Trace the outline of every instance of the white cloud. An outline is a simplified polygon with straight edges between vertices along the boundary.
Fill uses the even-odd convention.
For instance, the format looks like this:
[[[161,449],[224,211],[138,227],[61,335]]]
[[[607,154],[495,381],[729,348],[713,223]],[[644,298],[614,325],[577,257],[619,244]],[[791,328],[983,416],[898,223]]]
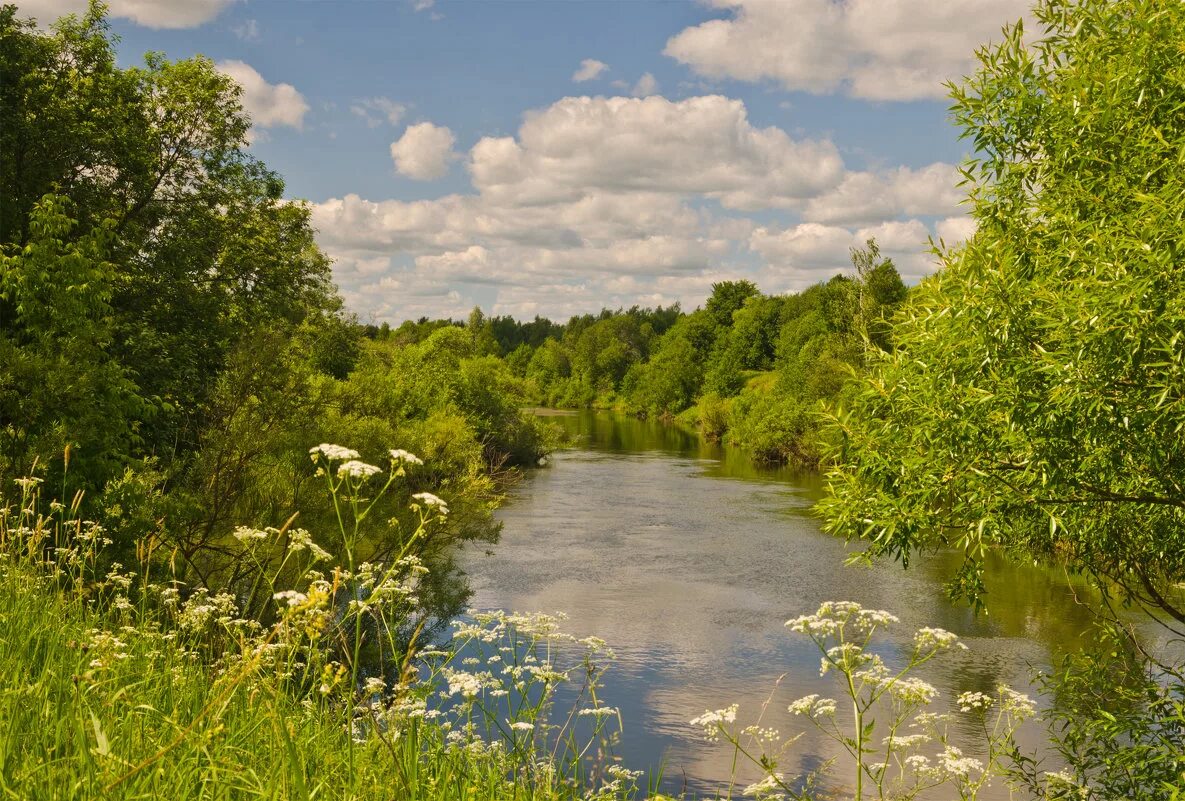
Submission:
[[[401,138],[391,144],[390,151],[397,172],[417,180],[431,180],[443,176],[448,170],[449,163],[457,158],[453,150],[455,138],[451,130],[443,126],[437,126],[429,122],[408,126]]]
[[[646,72],[640,78],[631,91],[631,94],[635,97],[646,97],[656,94],[658,90],[658,83],[654,76],[650,73]]]
[[[241,24],[231,28],[232,32],[241,40],[251,42],[260,40],[260,36],[258,22],[254,19],[247,19]]]
[[[836,187],[811,199],[803,209],[803,219],[814,222],[850,224],[889,219],[900,215],[945,216],[956,212],[964,194],[958,187],[960,175],[955,165],[938,162],[917,170],[901,167],[886,172],[848,172]]]
[[[969,239],[976,231],[977,225],[973,217],[965,214],[940,220],[935,226],[937,237],[949,247]]]
[[[596,79],[604,72],[609,69],[609,65],[596,59],[583,59],[579,68],[572,76],[571,80],[574,82],[584,82]]]
[[[956,80],[971,70],[975,47],[999,36],[1001,27],[1022,17],[1029,10],[1030,0],[853,0],[715,0],[715,5],[733,10],[732,18],[711,20],[678,33],[668,41],[664,53],[706,76],[750,81],[773,80],[790,90],[824,93],[840,92],[871,100],[906,100],[945,97],[944,80]]]
[[[350,106],[351,113],[364,119],[368,127],[373,128],[377,127],[385,122],[393,126],[398,125],[407,111],[407,107],[386,97],[363,98],[358,100]]]
[[[109,12],[112,17],[127,19],[140,25],[151,28],[189,28],[199,26],[214,19],[232,0],[108,0]],[[36,17],[41,24],[48,24],[60,16],[69,13],[84,14],[88,7],[88,0],[21,0],[20,9],[23,14]]]
[[[755,229],[749,240],[749,247],[766,261],[773,284],[788,290],[800,290],[839,271],[851,272],[850,254],[852,248],[862,248],[869,239],[875,239],[883,255],[890,257],[905,280],[914,282],[934,269],[935,259],[929,252],[930,229],[918,219],[885,222],[853,230],[846,227],[807,222],[781,229],[762,227]]]
[[[312,206],[319,242],[337,262],[335,273],[347,302],[367,320],[463,313],[477,302],[497,313],[562,317],[610,306],[680,302],[689,308],[704,302],[714,281],[747,277],[767,291],[797,290],[850,267],[849,250],[873,235],[907,278],[932,270],[924,249],[932,229],[918,217],[950,219],[957,211],[943,188],[954,173],[948,165],[849,173],[831,141],[794,138],[780,129],[752,126],[743,103],[716,95],[675,102],[656,95],[645,99],[569,97],[527,115],[514,136],[484,138],[470,149],[466,161],[473,190],[418,201],[368,200],[352,194]],[[451,131],[423,122],[424,142],[441,133],[434,147],[422,147],[411,127],[394,148],[397,163],[405,174],[434,175],[454,157]],[[869,207],[858,194],[861,189],[880,198]],[[761,212],[760,223],[746,215]]]
[[[217,63],[217,69],[235,80],[243,89],[242,104],[254,124],[261,127],[287,126],[299,129],[302,125],[304,116],[310,107],[298,90],[288,83],[270,84],[251,66],[241,61],[231,60]]]
[[[695,97],[675,102],[657,96],[641,99],[572,97],[562,99],[545,110],[528,115],[516,138],[482,138],[471,151],[469,164],[475,187],[490,199],[522,205],[574,200],[591,191],[640,191],[703,194],[731,208],[748,209],[790,206],[839,184],[844,169],[835,145],[826,140],[795,140],[776,127],[756,128],[749,123],[744,103],[720,96]]]

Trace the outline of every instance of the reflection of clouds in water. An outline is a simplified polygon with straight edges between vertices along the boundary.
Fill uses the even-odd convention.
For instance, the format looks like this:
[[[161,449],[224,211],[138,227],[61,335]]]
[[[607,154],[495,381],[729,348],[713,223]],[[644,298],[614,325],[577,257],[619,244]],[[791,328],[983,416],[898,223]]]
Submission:
[[[676,790],[683,772],[701,782],[728,778],[717,748],[702,744],[687,721],[698,714],[736,701],[753,711],[765,700],[778,674],[787,672],[771,721],[783,731],[803,729],[784,709],[790,700],[812,692],[831,694],[830,685],[818,678],[818,655],[807,639],[784,630],[787,618],[814,611],[823,600],[847,600],[897,613],[903,620],[890,633],[891,641],[906,644],[915,628],[937,625],[967,637],[970,653],[946,654],[920,674],[950,698],[965,690],[992,692],[999,681],[1027,688],[1030,665],[1048,665],[1051,652],[1075,646],[1085,621],[1064,608],[1072,603],[1067,588],[1038,569],[992,564],[1001,579],[988,603],[994,614],[987,621],[948,601],[942,583],[952,567],[950,558],[924,559],[908,571],[895,564],[845,568],[845,543],[821,532],[811,515],[785,511],[805,508],[817,490],[817,479],[798,484],[788,471],[767,475],[673,429],[630,419],[583,415],[559,418],[575,432],[587,434],[586,449],[557,453],[552,467],[530,474],[498,516],[506,523],[502,540],[488,557],[475,549],[461,556],[475,591],[475,607],[568,612],[568,632],[604,637],[619,655],[603,695],[621,708],[627,725],[621,749],[631,767],[655,767],[668,749],[667,774]],[[833,754],[816,733],[801,740],[793,753],[817,760]],[[879,650],[891,665],[898,661],[891,644]]]

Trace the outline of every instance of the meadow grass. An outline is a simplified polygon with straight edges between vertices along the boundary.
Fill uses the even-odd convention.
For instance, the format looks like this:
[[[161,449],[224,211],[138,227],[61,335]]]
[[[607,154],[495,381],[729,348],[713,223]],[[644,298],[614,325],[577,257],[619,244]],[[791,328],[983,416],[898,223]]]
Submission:
[[[237,528],[232,538],[257,573],[242,587],[194,587],[169,576],[155,539],[138,542],[132,570],[106,559],[107,531],[78,519],[79,498],[69,507],[54,501],[43,512],[37,479],[19,479],[20,502],[0,509],[0,792],[12,799],[294,799],[601,801],[659,796],[657,775],[646,785],[614,755],[622,717],[598,696],[612,654],[602,639],[565,634],[558,616],[475,611],[453,624],[448,643],[421,642],[416,593],[425,570],[414,556],[414,544],[449,514],[447,502],[427,492],[411,496],[421,522],[404,549],[384,564],[356,563],[353,553],[360,523],[416,456],[393,449],[387,471],[361,461],[353,450],[321,444],[310,452],[338,511],[346,564],[320,570],[331,557],[306,530]],[[733,775],[717,796],[814,801],[821,798],[910,799],[940,787],[969,801],[999,773],[1016,724],[1033,712],[1029,699],[1002,687],[998,698],[968,692],[956,703],[982,724],[987,760],[965,757],[947,738],[948,717],[927,711],[938,690],[907,674],[958,642],[954,635],[936,628],[917,631],[906,665],[891,669],[870,647],[875,636],[898,621],[892,614],[832,601],[786,625],[814,642],[839,694],[800,698],[788,708],[836,742],[849,758],[804,776],[787,771],[798,735],[738,721],[736,705],[689,720],[711,742],[731,745],[734,766],[750,762],[765,778],[742,788]]]

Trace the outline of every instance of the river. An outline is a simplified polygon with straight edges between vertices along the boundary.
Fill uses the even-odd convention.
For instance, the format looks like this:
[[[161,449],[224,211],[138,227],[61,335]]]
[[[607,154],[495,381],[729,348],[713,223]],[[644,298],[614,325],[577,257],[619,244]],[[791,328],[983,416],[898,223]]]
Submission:
[[[844,566],[849,550],[842,541],[823,532],[810,510],[822,484],[813,473],[754,467],[743,452],[703,443],[694,434],[659,423],[593,411],[552,416],[573,437],[576,447],[556,453],[547,467],[530,472],[498,514],[505,527],[498,545],[465,553],[462,561],[474,591],[474,608],[567,613],[567,630],[579,636],[596,635],[608,641],[618,656],[601,696],[622,711],[625,727],[619,750],[629,768],[663,768],[665,790],[715,794],[728,781],[732,751],[724,746],[705,743],[687,722],[704,711],[740,703],[739,720],[751,721],[784,673],[764,722],[785,733],[806,732],[782,767],[789,774],[812,768],[836,752],[784,709],[789,701],[809,693],[836,694],[830,677],[819,678],[819,655],[807,640],[784,629],[786,619],[815,610],[824,600],[850,600],[899,615],[901,623],[892,630],[898,650],[919,626],[939,626],[961,635],[969,650],[944,654],[920,671],[948,699],[970,689],[990,693],[1002,682],[1027,691],[1034,670],[1049,666],[1090,628],[1090,613],[1075,601],[1088,590],[1054,571],[994,559],[989,570],[986,618],[948,601],[942,584],[957,562],[952,554],[936,554],[909,565]],[[1010,797],[1001,785],[980,797],[987,800]],[[1022,740],[1036,744],[1041,734],[1034,727]],[[884,653],[891,666],[895,650],[891,643]]]

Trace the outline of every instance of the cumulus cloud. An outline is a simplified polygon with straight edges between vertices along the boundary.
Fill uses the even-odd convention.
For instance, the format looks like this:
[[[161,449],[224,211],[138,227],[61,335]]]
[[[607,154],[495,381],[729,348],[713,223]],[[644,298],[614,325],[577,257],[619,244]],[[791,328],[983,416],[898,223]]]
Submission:
[[[213,20],[232,0],[108,0],[109,12],[112,17],[127,19],[145,27],[161,29],[175,29],[196,27]],[[67,13],[80,14],[85,13],[88,7],[88,0],[24,0],[19,4],[22,14],[37,18],[40,23],[46,24]]]
[[[879,172],[849,172],[837,186],[811,199],[803,210],[803,218],[811,222],[853,224],[887,219],[901,215],[944,216],[955,213],[964,195],[958,187],[960,176],[955,165],[938,162],[917,170],[905,167]]]
[[[370,98],[362,98],[350,105],[351,113],[362,118],[371,129],[386,123],[393,126],[398,125],[408,109],[405,105],[394,101],[386,97],[381,96]]]
[[[579,69],[572,75],[571,81],[575,82],[584,82],[596,79],[604,72],[609,69],[609,65],[596,59],[582,59]]]
[[[449,128],[426,122],[407,127],[401,138],[390,145],[390,152],[397,172],[408,177],[418,180],[431,180],[442,176],[448,171],[449,163],[457,158],[453,148],[455,144],[455,137]]]
[[[850,267],[849,250],[873,235],[909,278],[933,269],[925,253],[935,216],[952,232],[958,226],[950,165],[854,172],[846,169],[835,145],[828,140],[794,137],[779,128],[754,127],[742,102],[716,95],[677,101],[656,97],[570,97],[526,115],[515,136],[481,138],[465,156],[472,191],[413,201],[366,199],[353,194],[312,205],[319,242],[337,262],[335,273],[348,303],[365,318],[398,320],[427,315],[462,315],[476,303],[497,314],[568,316],[609,306],[681,302],[689,308],[702,303],[716,281],[746,277],[768,291],[796,290]],[[413,176],[438,176],[453,157],[454,140],[448,129],[425,123],[410,127],[391,150],[401,173]]]
[[[1018,20],[1029,10],[1029,0],[887,0],[714,0],[717,6],[733,10],[731,18],[711,20],[684,30],[668,40],[664,53],[706,76],[750,81],[773,80],[787,89],[821,93],[842,92],[855,97],[874,100],[913,100],[945,97],[944,80],[956,80],[971,70],[975,47],[999,36],[1002,25]]]
[[[934,270],[937,261],[930,251],[931,229],[919,219],[885,221],[875,225],[853,228],[808,222],[782,228],[760,227],[754,230],[749,239],[749,247],[763,258],[773,281],[790,290],[799,290],[827,275],[838,271],[851,272],[850,255],[852,249],[864,247],[869,239],[875,239],[883,255],[890,257],[905,280],[914,282]]]
[[[654,191],[681,194],[704,194],[730,208],[747,209],[790,206],[839,184],[843,173],[843,162],[834,144],[826,140],[794,139],[777,127],[757,128],[750,124],[743,102],[720,96],[695,97],[676,102],[656,96],[645,98],[569,97],[527,117],[516,138],[482,138],[471,151],[469,168],[476,188],[485,196],[500,202],[516,202],[521,205],[575,200],[591,191]]]
[[[300,129],[309,106],[301,93],[290,84],[284,83],[270,84],[254,68],[242,61],[229,60],[216,63],[217,69],[235,80],[243,89],[242,104],[255,126],[266,127],[286,126]]]

